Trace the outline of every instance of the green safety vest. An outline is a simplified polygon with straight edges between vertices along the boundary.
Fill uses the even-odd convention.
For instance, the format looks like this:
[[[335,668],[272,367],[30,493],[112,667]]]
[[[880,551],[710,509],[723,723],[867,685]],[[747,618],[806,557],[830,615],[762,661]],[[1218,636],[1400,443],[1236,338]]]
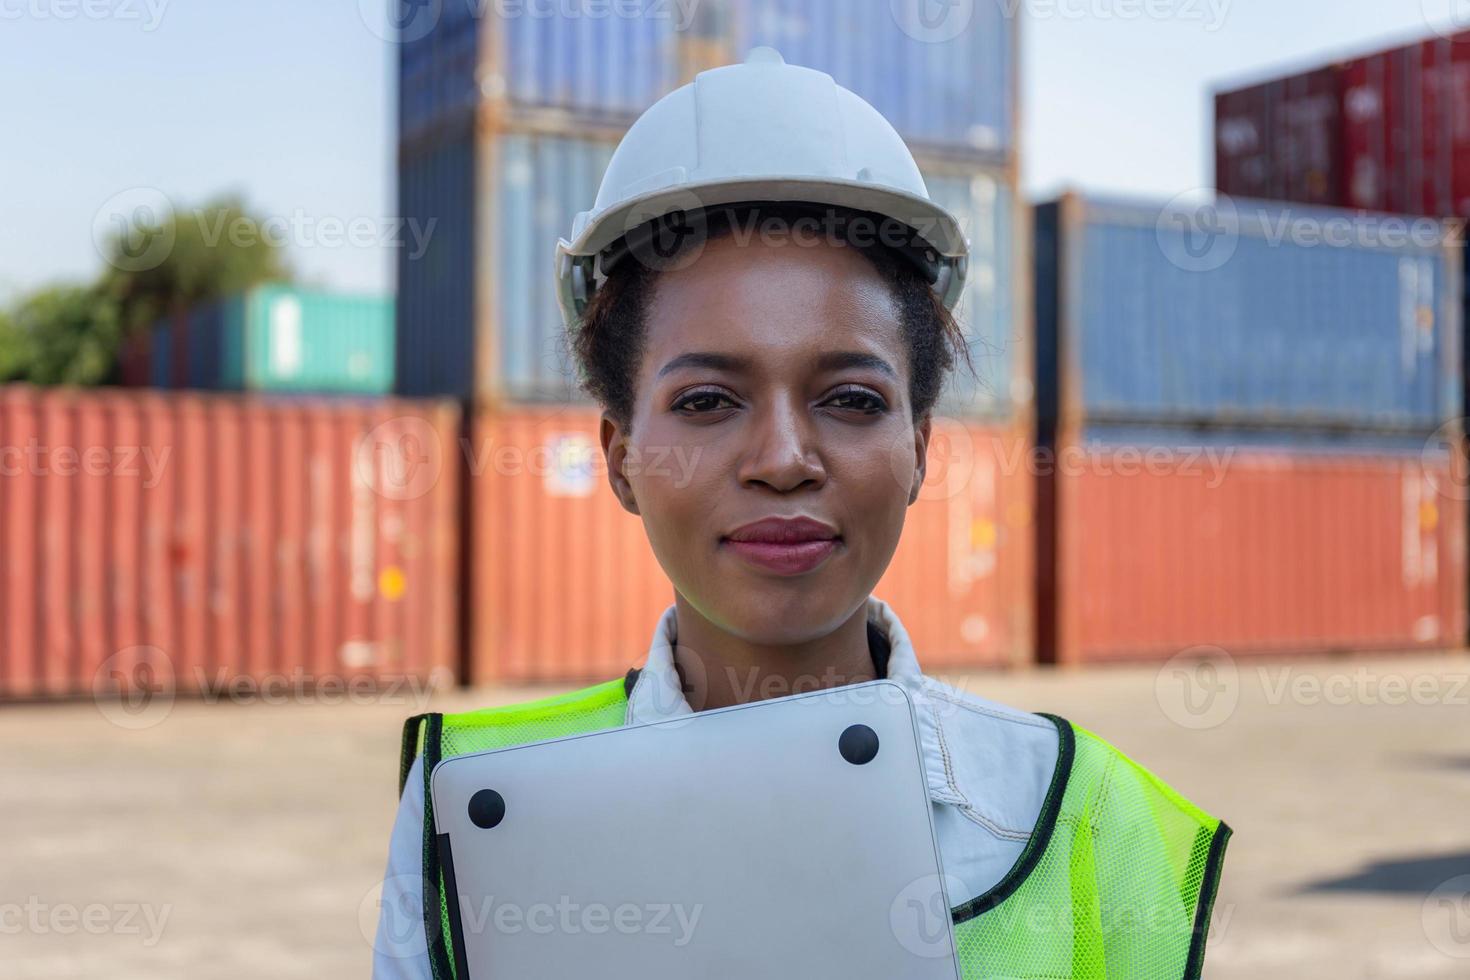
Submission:
[[[1019,861],[991,891],[951,910],[964,980],[1064,980],[1191,980],[1200,976],[1210,917],[1230,828],[1197,807],[1092,732],[1048,714],[1060,735],[1059,760],[1038,821]],[[429,779],[435,764],[448,757],[623,726],[627,703],[626,685],[619,679],[553,698],[466,713],[418,715],[405,723],[400,771],[400,795],[414,757],[423,753],[424,801],[424,910],[430,962],[435,980],[455,978],[454,947],[443,870],[438,859]]]

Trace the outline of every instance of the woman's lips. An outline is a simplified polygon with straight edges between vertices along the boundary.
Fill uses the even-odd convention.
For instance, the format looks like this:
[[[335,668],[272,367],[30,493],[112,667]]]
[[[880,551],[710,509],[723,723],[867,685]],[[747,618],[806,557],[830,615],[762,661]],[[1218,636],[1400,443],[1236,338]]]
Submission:
[[[835,551],[839,543],[838,539],[820,539],[795,542],[741,541],[727,539],[722,543],[739,557],[760,568],[780,574],[791,575],[804,573],[817,567]]]

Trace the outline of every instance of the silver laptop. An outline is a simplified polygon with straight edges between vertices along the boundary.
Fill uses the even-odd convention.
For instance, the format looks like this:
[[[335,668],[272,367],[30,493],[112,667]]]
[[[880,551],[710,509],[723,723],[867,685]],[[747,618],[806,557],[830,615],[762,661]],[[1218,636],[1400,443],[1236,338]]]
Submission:
[[[432,771],[432,798],[459,976],[477,980],[522,980],[595,976],[626,980],[797,978],[805,980],[958,980],[949,898],[935,837],[912,705],[900,685],[881,680],[444,760]]]

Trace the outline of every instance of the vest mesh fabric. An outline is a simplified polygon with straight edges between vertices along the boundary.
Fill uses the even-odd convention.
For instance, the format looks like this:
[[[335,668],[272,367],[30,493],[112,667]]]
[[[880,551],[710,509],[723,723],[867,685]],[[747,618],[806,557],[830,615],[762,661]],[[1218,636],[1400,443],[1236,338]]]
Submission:
[[[1055,825],[1044,812],[1031,845],[1016,867],[993,891],[954,910],[956,944],[964,980],[1196,980],[1203,965],[1203,938],[1230,828],[1195,806],[1095,734],[1055,718],[1069,751],[1062,753],[1056,785],[1065,787],[1046,803]],[[622,679],[555,698],[443,717],[437,748],[429,744],[425,761],[618,727],[625,722],[626,696]],[[436,980],[455,976],[452,960],[442,953],[451,947],[449,909],[441,870],[432,856],[433,813],[425,765],[426,875],[436,887],[440,942],[430,958]],[[440,726],[429,725],[424,738]]]
[[[1066,978],[1070,980],[1121,980],[1198,977],[1203,957],[1203,928],[1207,926],[1228,829],[1093,733],[1074,725],[1075,755],[1051,836],[1037,864],[1003,901],[975,917],[955,923],[956,942],[966,978]]]

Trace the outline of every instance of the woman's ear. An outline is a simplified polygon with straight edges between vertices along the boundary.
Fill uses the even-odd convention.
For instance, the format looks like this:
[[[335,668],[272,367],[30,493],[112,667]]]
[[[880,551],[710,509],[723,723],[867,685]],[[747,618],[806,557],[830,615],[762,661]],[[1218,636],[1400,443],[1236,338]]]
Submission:
[[[626,474],[627,446],[627,437],[619,424],[604,410],[600,423],[600,440],[607,466],[609,484],[625,510],[634,515],[640,514],[634,493]]]
[[[926,476],[927,460],[927,449],[930,438],[932,425],[931,416],[927,413],[915,427],[914,445],[915,459],[914,481],[910,489],[908,500],[909,505],[915,503],[919,497]]]

